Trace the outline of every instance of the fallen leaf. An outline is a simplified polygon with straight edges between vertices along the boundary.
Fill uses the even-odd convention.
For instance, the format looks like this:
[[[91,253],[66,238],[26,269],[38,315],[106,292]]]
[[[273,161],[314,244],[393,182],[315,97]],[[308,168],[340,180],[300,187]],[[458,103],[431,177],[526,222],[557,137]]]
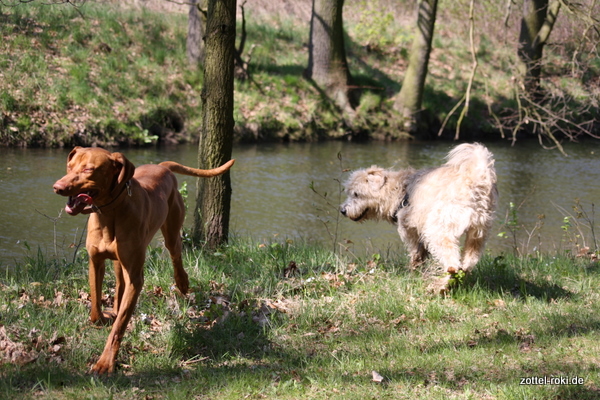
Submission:
[[[66,303],[66,302],[63,297],[63,293],[59,291],[58,290],[55,294],[55,297],[52,303],[54,305],[58,307],[59,307]]]
[[[498,299],[494,300],[494,306],[498,308],[504,308],[506,307],[506,303],[501,299]]]
[[[373,370],[372,373],[372,381],[377,383],[381,383],[384,381],[384,377],[378,373],[379,372]]]

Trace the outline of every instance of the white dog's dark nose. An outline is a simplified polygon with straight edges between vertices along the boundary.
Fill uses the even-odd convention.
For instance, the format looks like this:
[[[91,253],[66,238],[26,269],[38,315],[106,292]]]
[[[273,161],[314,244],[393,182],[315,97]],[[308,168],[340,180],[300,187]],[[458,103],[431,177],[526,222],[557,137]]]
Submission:
[[[347,211],[345,207],[342,207],[340,210],[341,214],[345,216],[346,216]]]

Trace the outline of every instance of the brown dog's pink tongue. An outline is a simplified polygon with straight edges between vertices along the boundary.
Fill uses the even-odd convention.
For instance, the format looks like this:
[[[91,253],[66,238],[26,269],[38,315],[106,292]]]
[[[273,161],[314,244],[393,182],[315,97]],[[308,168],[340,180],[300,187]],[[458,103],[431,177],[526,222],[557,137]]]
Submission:
[[[92,197],[84,193],[82,193],[77,196],[77,201],[84,203],[87,205],[91,205],[93,202],[93,201]]]
[[[66,212],[71,215],[76,215],[82,212],[87,205],[92,205],[93,201],[92,197],[86,194],[82,193],[74,197],[70,197],[65,208]]]

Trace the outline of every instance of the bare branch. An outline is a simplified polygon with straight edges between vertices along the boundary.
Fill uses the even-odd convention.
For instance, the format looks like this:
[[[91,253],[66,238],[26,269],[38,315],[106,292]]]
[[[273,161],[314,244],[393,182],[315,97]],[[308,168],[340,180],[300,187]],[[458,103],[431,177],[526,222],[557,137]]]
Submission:
[[[461,123],[467,113],[468,113],[470,101],[470,95],[474,79],[478,66],[478,62],[475,49],[474,40],[474,0],[470,0],[469,21],[469,34],[472,63],[472,67],[466,91],[461,99],[447,115],[438,133],[440,137],[451,115],[457,110],[460,105],[464,102],[464,106],[458,118],[454,140],[458,140],[459,138]]]
[[[469,21],[469,33],[470,45],[472,60],[472,67],[471,74],[469,80],[467,89],[465,95],[465,104],[462,110],[457,123],[455,136],[454,140],[458,140],[459,138],[460,129],[463,118],[468,113],[470,101],[470,95],[472,86],[474,79],[478,66],[478,62],[475,49],[474,38],[474,0],[470,0]]]
[[[183,2],[172,0],[165,0],[168,2],[179,5],[185,5],[190,6],[195,4],[191,2]],[[200,7],[199,4],[198,7]]]

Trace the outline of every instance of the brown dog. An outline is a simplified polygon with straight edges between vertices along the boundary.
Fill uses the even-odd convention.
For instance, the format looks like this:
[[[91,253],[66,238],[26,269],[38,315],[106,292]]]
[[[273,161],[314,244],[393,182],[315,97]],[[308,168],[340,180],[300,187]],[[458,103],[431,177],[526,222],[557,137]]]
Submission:
[[[212,177],[222,174],[232,167],[234,159],[215,169],[205,170],[191,168],[169,161],[154,165],[143,165],[137,168],[120,153],[111,153],[103,149],[75,147],[69,154],[67,164],[67,174],[56,182],[53,187],[56,194],[69,197],[65,210],[69,215],[90,214],[86,244],[89,257],[89,277],[91,297],[91,322],[105,324],[114,322],[103,353],[90,371],[100,374],[113,372],[121,341],[143,286],[143,270],[146,248],[160,227],[173,263],[175,283],[183,295],[187,292],[189,283],[187,274],[183,268],[181,255],[182,245],[180,233],[185,215],[183,200],[179,192],[176,177],[172,172],[198,177]],[[101,288],[105,271],[105,262],[108,258],[113,260],[116,282],[113,312],[101,312]]]

